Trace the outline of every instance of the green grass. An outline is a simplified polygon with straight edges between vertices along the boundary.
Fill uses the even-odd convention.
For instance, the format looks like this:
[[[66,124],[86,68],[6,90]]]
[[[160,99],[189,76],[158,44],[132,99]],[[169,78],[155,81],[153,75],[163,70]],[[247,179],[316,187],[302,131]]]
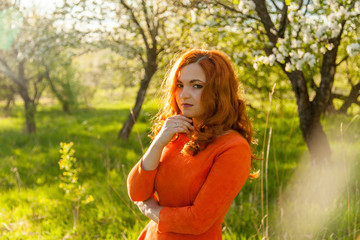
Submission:
[[[24,121],[20,104],[13,108],[8,116],[0,117],[0,239],[135,239],[148,221],[128,199],[126,187],[126,175],[143,154],[136,133],[138,131],[144,147],[149,145],[149,120],[157,111],[157,100],[146,101],[140,117],[127,143],[117,139],[117,134],[128,115],[130,103],[125,101],[117,102],[107,99],[96,102],[93,107],[83,107],[69,114],[63,113],[58,105],[39,105],[36,117],[38,132],[33,135],[24,135]],[[274,102],[267,129],[272,128],[272,135],[267,169],[268,177],[269,233],[270,239],[299,239],[297,229],[284,229],[286,219],[284,213],[288,206],[302,206],[290,197],[290,189],[302,184],[294,180],[299,171],[311,172],[312,167],[301,134],[294,103],[286,104],[286,112],[282,106]],[[359,232],[360,227],[359,180],[359,165],[355,159],[359,159],[360,134],[360,120],[337,116],[327,119],[324,124],[334,151],[336,161],[342,164],[347,179],[340,193],[335,196],[327,214],[316,229],[305,229],[302,237],[311,235],[312,239],[353,239]],[[248,181],[233,203],[225,219],[223,239],[261,239],[264,233],[262,203],[266,206],[266,199],[261,197],[261,178]],[[75,155],[79,165],[79,181],[86,189],[86,194],[91,194],[95,200],[80,207],[79,223],[76,231],[73,230],[73,216],[71,203],[66,200],[63,190],[59,188],[61,172],[58,165],[59,157],[59,142],[74,142]],[[254,123],[255,136],[259,144],[254,147],[254,153],[261,158],[266,112],[249,111]],[[261,161],[255,161],[253,166],[257,169],[261,168]],[[342,136],[339,127],[342,121],[345,129]],[[344,175],[339,175],[339,180],[344,181]],[[303,216],[299,215],[296,221],[301,221]]]

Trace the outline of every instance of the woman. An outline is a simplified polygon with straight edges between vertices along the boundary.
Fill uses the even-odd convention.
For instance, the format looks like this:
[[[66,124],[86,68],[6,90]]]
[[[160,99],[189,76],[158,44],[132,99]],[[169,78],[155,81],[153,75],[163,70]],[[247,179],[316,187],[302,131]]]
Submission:
[[[243,186],[250,173],[251,163],[251,156],[250,145],[252,138],[252,127],[245,111],[245,102],[238,97],[238,82],[230,62],[224,54],[218,51],[196,50],[191,50],[186,52],[177,60],[169,73],[165,83],[165,106],[158,114],[153,129],[154,138],[146,153],[130,172],[128,178],[128,192],[130,197],[138,206],[142,213],[152,220],[144,229],[138,239],[164,239],[168,240],[183,239],[222,239],[222,222],[231,203]]]

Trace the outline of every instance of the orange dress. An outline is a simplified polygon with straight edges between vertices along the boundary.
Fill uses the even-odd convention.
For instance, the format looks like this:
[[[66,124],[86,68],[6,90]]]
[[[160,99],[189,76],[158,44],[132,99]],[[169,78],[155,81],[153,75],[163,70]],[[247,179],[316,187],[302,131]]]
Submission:
[[[180,153],[183,147],[189,140],[185,134],[180,134],[177,140],[169,143],[164,149],[157,169],[150,171],[146,171],[141,168],[141,159],[128,175],[128,191],[130,198],[134,201],[143,201],[149,198],[157,191],[159,199],[159,204],[164,207],[160,211],[158,224],[151,220],[137,239],[158,240],[177,240],[190,239],[203,240],[222,239],[222,226],[223,220],[232,202],[245,183],[249,175],[251,163],[251,153],[249,145],[245,139],[237,132],[232,132],[225,135],[219,136],[204,149],[194,156],[185,156]]]

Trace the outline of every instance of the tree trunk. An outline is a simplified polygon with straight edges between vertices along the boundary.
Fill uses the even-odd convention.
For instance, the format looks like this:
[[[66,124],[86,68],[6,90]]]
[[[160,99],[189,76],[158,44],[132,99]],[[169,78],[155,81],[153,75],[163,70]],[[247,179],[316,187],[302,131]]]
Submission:
[[[61,102],[62,107],[63,111],[63,112],[68,113],[70,112],[70,105],[68,101],[63,101],[65,102]]]
[[[118,134],[118,138],[122,139],[127,140],[134,125],[140,113],[142,105],[144,101],[149,84],[153,76],[157,69],[156,56],[157,55],[153,55],[152,60],[149,60],[145,70],[145,75],[141,82],[139,91],[138,91],[136,100],[135,105],[128,117],[122,128]]]
[[[9,111],[11,103],[15,104],[15,101],[13,96],[14,95],[10,96],[7,98],[7,102],[4,108],[3,107],[3,111],[7,113]]]
[[[305,141],[310,153],[311,159],[313,163],[324,162],[331,158],[331,151],[329,142],[320,122],[320,117],[322,112],[317,106],[314,102],[310,102],[308,94],[308,90],[306,84],[305,77],[301,71],[294,71],[290,73],[284,70],[290,79],[295,96],[298,109],[298,113],[300,122],[300,126],[304,140]]]
[[[20,62],[18,68],[19,79],[18,79],[17,83],[19,88],[19,92],[24,102],[25,112],[26,125],[26,129],[27,133],[35,133],[36,131],[36,123],[35,119],[36,107],[35,101],[30,98],[28,88],[27,79],[25,79],[24,64],[24,62]]]
[[[300,127],[311,157],[312,163],[319,163],[328,161],[331,157],[331,150],[329,142],[327,137],[324,131],[320,121],[320,114],[317,112],[312,110],[313,108],[309,110],[301,111],[303,115],[300,115],[300,110],[299,113],[300,123]]]
[[[35,133],[36,131],[36,122],[35,120],[36,106],[35,102],[29,97],[28,90],[22,86],[19,86],[20,94],[24,102],[25,117],[26,123],[26,129],[27,133]]]
[[[341,113],[346,114],[348,109],[349,109],[352,104],[357,102],[357,100],[360,94],[360,83],[357,84],[352,86],[352,88],[348,97],[347,96],[343,104],[338,111]]]
[[[66,101],[66,97],[63,97],[59,91],[56,88],[51,77],[50,76],[50,71],[48,66],[46,64],[45,66],[46,70],[45,73],[45,77],[48,81],[50,88],[52,92],[58,100],[62,106],[62,108],[65,113],[69,113],[70,111],[70,105],[71,105],[67,99]]]
[[[24,99],[25,111],[26,125],[27,129],[27,133],[35,133],[36,131],[36,123],[35,119],[36,107],[35,103],[29,99]]]

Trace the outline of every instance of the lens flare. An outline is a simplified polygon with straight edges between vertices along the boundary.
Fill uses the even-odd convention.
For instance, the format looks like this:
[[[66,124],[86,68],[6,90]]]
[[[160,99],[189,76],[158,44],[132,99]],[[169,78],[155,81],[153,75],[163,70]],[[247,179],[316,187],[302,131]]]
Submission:
[[[356,210],[350,203],[352,201],[348,190],[358,181],[354,181],[359,174],[355,169],[359,169],[357,162],[359,155],[357,151],[353,149],[347,149],[340,142],[333,146],[333,159],[325,163],[321,163],[313,164],[309,163],[308,157],[299,164],[290,182],[281,196],[279,200],[279,212],[277,222],[278,230],[278,235],[285,238],[297,236],[296,239],[316,239],[325,232],[334,233],[339,226],[339,224],[346,225],[352,230],[348,233],[355,237],[357,233],[352,232],[354,224],[353,217]]]
[[[20,12],[17,11],[11,8],[9,8],[1,11],[0,12],[0,49],[5,50],[9,50],[16,39],[23,22],[23,18]]]

